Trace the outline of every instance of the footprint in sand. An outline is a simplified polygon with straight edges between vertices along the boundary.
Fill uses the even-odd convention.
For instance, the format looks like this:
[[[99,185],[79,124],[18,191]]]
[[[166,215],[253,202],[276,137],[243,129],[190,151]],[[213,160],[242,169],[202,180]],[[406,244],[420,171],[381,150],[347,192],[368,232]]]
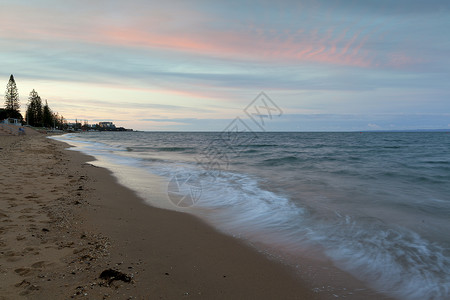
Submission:
[[[33,271],[29,268],[17,268],[19,269],[15,269],[14,271],[21,276],[25,276],[31,273]]]
[[[47,267],[49,265],[51,265],[45,261],[40,261],[38,262],[37,262],[31,265],[32,268],[37,269],[41,269]]]
[[[13,262],[21,260],[23,256],[24,256],[22,252],[20,252],[10,251],[12,250],[5,252],[4,255],[6,257],[6,261],[11,262]]]
[[[25,290],[20,293],[19,294],[19,295],[24,296],[28,295],[34,291],[40,290],[40,286],[38,286],[34,284],[30,284],[26,286]]]
[[[18,235],[17,237],[16,235],[16,240],[19,241],[26,239],[27,238],[23,235]]]
[[[31,282],[24,280],[21,281],[21,282],[14,285],[16,287],[21,287],[25,289],[24,291],[19,294],[23,296],[24,296],[28,294],[33,291],[41,289],[40,288],[40,287],[36,285],[31,283]],[[0,296],[0,299],[4,299],[2,298]]]
[[[15,284],[15,287],[28,286],[31,284],[29,281],[23,280],[19,283]]]
[[[37,215],[22,215],[17,218],[19,219],[30,219],[35,217]]]
[[[16,252],[11,250],[6,252],[3,254],[7,257],[20,256],[22,256],[22,253],[20,252]]]
[[[15,257],[10,257],[5,260],[8,262],[14,262],[18,261],[22,259],[22,257],[14,256]]]
[[[8,202],[9,206],[8,208],[13,208],[19,206],[14,202]]]

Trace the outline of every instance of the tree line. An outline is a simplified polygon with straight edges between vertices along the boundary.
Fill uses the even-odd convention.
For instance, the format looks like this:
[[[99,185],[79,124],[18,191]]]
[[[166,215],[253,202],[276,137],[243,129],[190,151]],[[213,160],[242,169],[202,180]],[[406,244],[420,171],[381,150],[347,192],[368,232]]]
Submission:
[[[49,106],[46,99],[44,104],[38,93],[33,89],[29,95],[27,109],[25,115],[25,121],[28,125],[36,127],[59,128],[61,129],[67,127],[67,122],[64,117],[52,111]],[[11,118],[19,119],[24,124],[24,119],[20,111],[20,106],[18,89],[13,75],[12,73],[8,82],[5,94],[5,108],[0,110],[0,120]]]

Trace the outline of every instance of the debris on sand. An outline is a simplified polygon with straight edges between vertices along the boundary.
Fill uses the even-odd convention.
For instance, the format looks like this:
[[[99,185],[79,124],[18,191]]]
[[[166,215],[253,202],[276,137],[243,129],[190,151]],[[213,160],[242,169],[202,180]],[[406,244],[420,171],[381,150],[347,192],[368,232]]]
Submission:
[[[106,269],[100,274],[99,278],[102,279],[107,280],[109,284],[114,281],[117,280],[119,280],[125,282],[129,282],[131,281],[131,277],[119,271],[112,269]]]

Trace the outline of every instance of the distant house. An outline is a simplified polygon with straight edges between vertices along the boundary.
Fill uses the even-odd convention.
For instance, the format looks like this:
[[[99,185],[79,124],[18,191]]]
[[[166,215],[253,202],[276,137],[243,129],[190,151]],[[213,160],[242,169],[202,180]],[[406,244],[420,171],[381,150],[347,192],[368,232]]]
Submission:
[[[117,127],[112,123],[114,122],[100,122],[98,123],[100,128],[105,129],[114,129]]]
[[[67,122],[67,129],[70,131],[75,131],[77,128],[77,123],[73,123],[69,122],[68,124]]]
[[[9,118],[2,120],[0,123],[12,125],[20,126],[22,125],[19,119]]]

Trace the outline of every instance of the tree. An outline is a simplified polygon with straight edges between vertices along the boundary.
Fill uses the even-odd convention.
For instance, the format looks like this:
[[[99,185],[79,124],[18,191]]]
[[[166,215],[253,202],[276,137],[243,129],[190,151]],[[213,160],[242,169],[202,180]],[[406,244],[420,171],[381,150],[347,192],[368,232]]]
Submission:
[[[4,98],[5,98],[5,109],[3,109],[0,113],[0,120],[7,119],[5,118],[10,118],[19,119],[22,123],[23,119],[23,118],[19,111],[20,106],[19,101],[19,96],[17,87],[14,78],[15,77],[11,74],[7,87]]]
[[[20,106],[19,99],[19,95],[16,83],[15,82],[14,76],[11,74],[7,87],[5,95],[5,109],[8,111],[14,111],[19,112]]]
[[[51,109],[48,104],[47,100],[45,100],[45,104],[43,107],[41,98],[34,89],[30,92],[28,105],[26,113],[26,118],[28,125],[39,127],[45,127],[49,128],[56,127],[60,129],[63,129],[67,127],[67,121],[62,116],[57,113],[53,113]]]
[[[53,118],[55,126],[58,129],[63,129],[61,130],[67,129],[68,125],[67,122],[62,115],[60,115],[57,113],[53,113]]]
[[[43,126],[43,113],[42,102],[40,97],[37,92],[33,89],[30,93],[29,98],[28,109],[27,107],[26,117],[27,123],[32,126]]]
[[[53,115],[48,105],[47,101],[46,99],[43,109],[42,117],[43,119],[43,126],[46,127],[53,127],[54,125],[53,119]]]

